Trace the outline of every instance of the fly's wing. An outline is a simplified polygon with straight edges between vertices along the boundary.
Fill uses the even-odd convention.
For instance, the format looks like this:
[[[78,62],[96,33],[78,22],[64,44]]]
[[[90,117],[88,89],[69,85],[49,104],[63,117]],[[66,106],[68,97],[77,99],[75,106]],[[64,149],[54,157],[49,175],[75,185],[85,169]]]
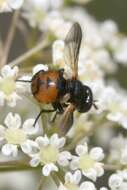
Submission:
[[[73,78],[76,79],[78,78],[78,61],[79,53],[82,37],[82,31],[80,25],[78,23],[74,23],[68,33],[66,37],[64,43],[65,41],[65,45],[64,54],[65,62],[66,64],[71,66],[73,73]]]
[[[60,126],[60,135],[62,136],[66,134],[72,125],[73,123],[73,113],[75,109],[74,105],[70,104],[70,106],[69,104],[62,116],[62,119],[61,117],[59,128]]]

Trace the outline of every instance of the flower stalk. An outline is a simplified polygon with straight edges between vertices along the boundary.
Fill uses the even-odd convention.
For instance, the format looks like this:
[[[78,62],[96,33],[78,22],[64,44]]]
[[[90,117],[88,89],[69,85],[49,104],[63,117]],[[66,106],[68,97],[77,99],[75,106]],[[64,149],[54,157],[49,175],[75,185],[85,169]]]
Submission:
[[[20,10],[19,12],[18,10],[14,12],[12,19],[12,23],[11,23],[9,31],[4,45],[3,48],[3,54],[1,62],[1,67],[5,65],[7,62],[8,57],[12,42],[16,31],[16,27],[20,14]]]

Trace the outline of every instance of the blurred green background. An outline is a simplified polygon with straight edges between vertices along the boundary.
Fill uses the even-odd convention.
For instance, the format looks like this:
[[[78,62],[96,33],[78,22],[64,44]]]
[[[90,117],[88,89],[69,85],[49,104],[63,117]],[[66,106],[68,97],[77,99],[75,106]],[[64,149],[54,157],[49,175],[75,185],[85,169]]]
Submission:
[[[120,31],[127,33],[127,0],[94,0],[92,1],[86,5],[86,7],[90,14],[94,16],[97,20],[102,21],[109,18],[109,19],[113,19],[118,24]]]

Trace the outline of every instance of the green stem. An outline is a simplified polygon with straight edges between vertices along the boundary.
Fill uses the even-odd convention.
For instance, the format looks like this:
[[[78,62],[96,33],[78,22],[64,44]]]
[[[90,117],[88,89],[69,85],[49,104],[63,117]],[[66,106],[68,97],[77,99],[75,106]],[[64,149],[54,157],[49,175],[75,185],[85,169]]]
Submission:
[[[45,180],[46,180],[46,177],[44,176],[42,176],[39,182],[39,184],[37,190],[44,190],[41,188],[43,188]]]
[[[86,136],[88,136],[88,133],[78,133],[80,134],[76,134],[72,141],[67,145],[64,149],[68,151],[73,150],[80,140],[81,140]]]
[[[13,16],[12,21],[9,32],[8,31],[8,35],[5,42],[4,48],[4,52],[2,53],[4,53],[1,61],[1,66],[5,65],[7,61],[8,57],[8,56],[10,49],[13,39],[16,29],[17,22],[19,17],[19,11],[15,11],[14,15]]]
[[[63,170],[61,169],[60,168],[58,173],[57,171],[56,174],[59,180],[63,183],[64,183],[64,176],[65,174]]]
[[[124,166],[120,164],[104,164],[104,169],[108,171],[113,171],[125,169],[125,164]]]
[[[24,170],[28,170],[35,169],[33,170],[40,168],[38,167],[34,167],[30,166],[28,162],[24,161],[19,161],[15,160],[17,161],[10,161],[4,162],[0,162],[0,172],[3,171],[9,171]]]
[[[51,174],[51,176],[57,187],[59,186],[60,182],[59,178],[58,177],[55,172]]]

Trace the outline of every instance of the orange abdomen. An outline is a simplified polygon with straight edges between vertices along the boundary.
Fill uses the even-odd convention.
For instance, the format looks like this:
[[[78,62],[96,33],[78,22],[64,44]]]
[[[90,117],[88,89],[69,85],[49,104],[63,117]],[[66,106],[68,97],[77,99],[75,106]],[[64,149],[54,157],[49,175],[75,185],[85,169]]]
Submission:
[[[45,103],[52,103],[56,101],[58,97],[58,92],[57,83],[60,77],[59,76],[59,72],[57,71],[40,71],[34,75],[32,79],[31,89],[34,97],[40,102]]]

